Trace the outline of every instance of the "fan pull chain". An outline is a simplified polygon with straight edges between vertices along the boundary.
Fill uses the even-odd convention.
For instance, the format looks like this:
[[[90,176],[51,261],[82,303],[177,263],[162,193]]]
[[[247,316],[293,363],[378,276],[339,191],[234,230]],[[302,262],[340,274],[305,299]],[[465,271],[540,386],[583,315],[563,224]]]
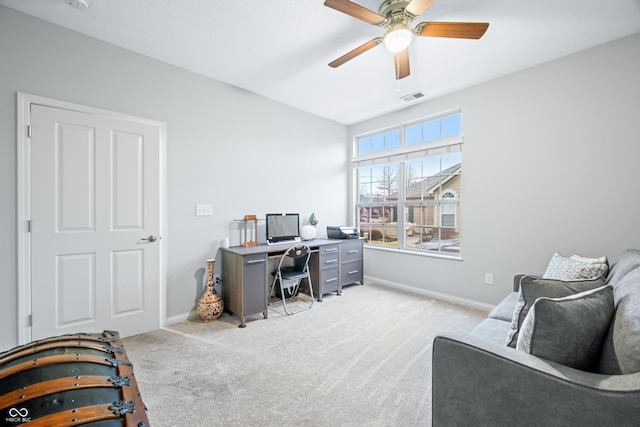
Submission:
[[[400,81],[399,77],[400,69],[400,59],[398,54],[394,55],[394,60],[396,61],[395,68],[396,73],[395,74],[397,86],[397,93],[399,96],[400,92]]]

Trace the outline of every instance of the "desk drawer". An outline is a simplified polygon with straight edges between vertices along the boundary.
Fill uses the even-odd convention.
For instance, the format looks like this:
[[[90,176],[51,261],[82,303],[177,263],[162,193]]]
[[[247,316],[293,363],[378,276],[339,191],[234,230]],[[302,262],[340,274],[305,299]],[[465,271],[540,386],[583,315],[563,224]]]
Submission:
[[[350,241],[344,241],[341,245],[341,262],[345,262],[362,259],[363,257],[363,246],[362,241],[358,240],[354,240]]]
[[[318,287],[320,295],[317,295],[320,297],[326,293],[337,291],[339,288],[340,281],[339,280],[339,270],[336,265],[336,268],[331,268],[323,269],[320,274],[320,282]]]
[[[320,268],[323,269],[335,267],[338,267],[339,263],[339,256],[340,254],[339,249],[339,245],[334,245],[322,246],[319,251],[320,257]]]
[[[363,274],[362,269],[363,264],[361,260],[353,261],[342,263],[341,268],[341,278],[340,282],[343,285],[355,282],[361,282],[363,278]]]

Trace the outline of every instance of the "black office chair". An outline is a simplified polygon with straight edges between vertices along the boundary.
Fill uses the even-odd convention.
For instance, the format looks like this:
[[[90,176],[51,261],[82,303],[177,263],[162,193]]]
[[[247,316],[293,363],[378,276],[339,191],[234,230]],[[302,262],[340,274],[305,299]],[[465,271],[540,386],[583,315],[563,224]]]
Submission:
[[[275,277],[270,287],[268,301],[271,301],[278,289],[284,310],[287,315],[294,314],[311,308],[314,302],[313,288],[309,271],[309,262],[311,251],[307,245],[299,244],[287,249],[280,259],[277,270],[273,273]],[[297,296],[302,280],[307,279],[310,298],[310,302],[308,306],[296,311],[289,311],[287,307],[287,300]],[[291,260],[294,265],[285,265],[290,262]],[[275,288],[278,283],[280,288]]]

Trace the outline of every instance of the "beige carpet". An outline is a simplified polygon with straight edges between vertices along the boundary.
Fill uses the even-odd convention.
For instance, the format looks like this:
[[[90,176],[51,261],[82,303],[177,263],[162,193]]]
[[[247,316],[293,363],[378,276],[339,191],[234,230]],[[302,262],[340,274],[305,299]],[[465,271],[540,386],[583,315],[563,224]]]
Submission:
[[[309,310],[288,317],[272,310],[267,321],[258,315],[243,329],[238,328],[239,319],[226,313],[216,321],[205,324],[195,319],[152,332],[124,339],[125,347],[131,360],[152,427],[199,426],[427,426],[431,425],[431,350],[433,337],[442,330],[469,330],[487,316],[485,312],[371,284],[346,286],[342,296],[328,295]]]

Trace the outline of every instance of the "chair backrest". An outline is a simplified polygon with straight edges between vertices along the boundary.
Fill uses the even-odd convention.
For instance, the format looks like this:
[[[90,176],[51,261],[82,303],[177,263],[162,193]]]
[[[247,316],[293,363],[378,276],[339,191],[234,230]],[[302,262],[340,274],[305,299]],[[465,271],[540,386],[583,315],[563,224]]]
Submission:
[[[300,258],[308,257],[310,250],[309,246],[303,245],[297,245],[295,246],[290,248],[286,251],[285,256],[287,256],[295,260],[302,259]]]
[[[311,252],[310,248],[306,245],[300,244],[291,247],[285,251],[279,262],[278,269],[282,268],[285,262],[285,259],[291,259],[293,262],[293,269],[300,271],[308,271],[308,263],[310,258]]]

